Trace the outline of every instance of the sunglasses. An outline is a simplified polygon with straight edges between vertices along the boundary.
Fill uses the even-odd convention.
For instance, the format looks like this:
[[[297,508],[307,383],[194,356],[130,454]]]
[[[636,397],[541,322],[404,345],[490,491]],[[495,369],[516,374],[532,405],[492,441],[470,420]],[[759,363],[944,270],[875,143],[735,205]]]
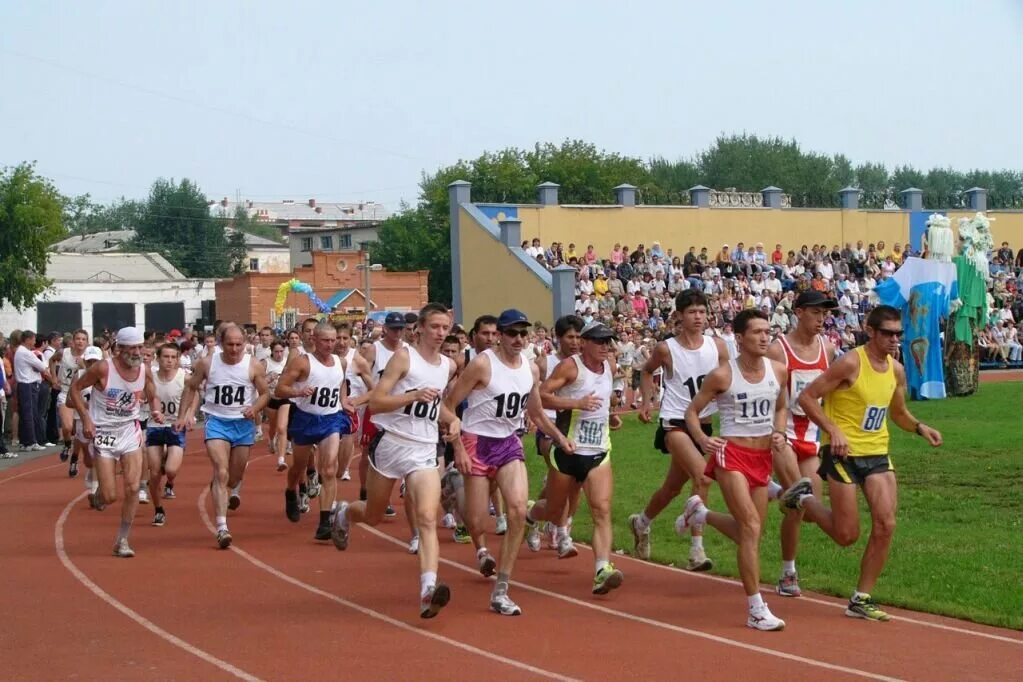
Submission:
[[[525,338],[529,336],[529,331],[526,329],[506,329],[502,331],[502,333],[512,338],[519,337]]]
[[[897,330],[880,328],[876,331],[886,338],[900,338],[904,335],[904,330],[900,329]]]

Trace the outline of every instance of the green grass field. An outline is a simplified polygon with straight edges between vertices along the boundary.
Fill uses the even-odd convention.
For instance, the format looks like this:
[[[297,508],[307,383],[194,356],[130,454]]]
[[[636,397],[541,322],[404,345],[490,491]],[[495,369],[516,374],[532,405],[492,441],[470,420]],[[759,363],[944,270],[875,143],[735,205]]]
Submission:
[[[893,457],[899,481],[898,523],[889,562],[872,596],[879,602],[1023,630],[1023,590],[1020,586],[1023,567],[1023,386],[1013,383],[983,384],[979,395],[963,399],[910,403],[913,413],[942,432],[945,445],[932,450],[923,440],[890,424]],[[613,510],[615,548],[632,552],[632,536],[627,526],[627,516],[643,509],[651,493],[662,484],[668,458],[652,448],[654,425],[643,425],[631,414],[620,431],[613,433],[613,464],[616,482]],[[839,548],[814,525],[804,524],[797,564],[802,588],[847,597],[855,586],[860,558],[869,532],[869,518],[861,498],[861,538],[853,547]],[[681,496],[654,521],[652,561],[684,564],[690,542],[675,535],[672,525],[690,491],[688,485]],[[762,543],[762,582],[773,583],[780,570],[779,526],[782,513],[772,504]],[[714,572],[737,577],[734,544],[709,527],[704,538],[707,553],[715,562]],[[544,468],[529,437],[528,444],[531,491],[539,490]],[[592,526],[584,501],[575,519],[573,536],[587,542]],[[718,490],[712,486],[710,507],[725,510]]]

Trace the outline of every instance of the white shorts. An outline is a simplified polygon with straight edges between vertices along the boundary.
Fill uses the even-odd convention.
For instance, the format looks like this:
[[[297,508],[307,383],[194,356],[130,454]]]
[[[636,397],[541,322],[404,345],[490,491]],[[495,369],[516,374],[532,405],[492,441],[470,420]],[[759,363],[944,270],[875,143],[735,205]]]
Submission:
[[[379,473],[389,479],[401,480],[415,471],[427,469],[437,469],[437,445],[429,443],[423,443],[405,438],[385,431],[381,436],[375,438],[369,449],[370,465]]]
[[[62,389],[58,395],[57,400],[57,405],[60,407],[68,407],[68,409],[71,409],[70,405],[67,404],[68,393],[66,389]]]
[[[142,450],[143,445],[142,432],[137,421],[133,421],[119,428],[96,429],[96,434],[92,441],[92,451],[94,456],[117,460],[121,459],[124,455]]]

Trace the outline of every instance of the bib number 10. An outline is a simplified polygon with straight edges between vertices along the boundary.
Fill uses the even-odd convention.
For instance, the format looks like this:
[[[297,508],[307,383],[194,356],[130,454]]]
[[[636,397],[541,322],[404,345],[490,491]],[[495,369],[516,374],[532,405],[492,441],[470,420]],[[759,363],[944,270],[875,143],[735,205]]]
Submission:
[[[862,430],[866,432],[875,432],[880,431],[885,424],[887,413],[887,407],[869,406],[865,412],[861,426]]]

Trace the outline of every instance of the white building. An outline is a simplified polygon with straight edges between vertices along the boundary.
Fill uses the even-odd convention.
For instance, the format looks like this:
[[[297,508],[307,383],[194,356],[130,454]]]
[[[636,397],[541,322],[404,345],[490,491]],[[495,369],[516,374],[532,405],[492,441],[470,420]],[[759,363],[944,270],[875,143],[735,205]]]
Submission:
[[[19,312],[6,303],[0,310],[0,329],[6,333],[14,329],[31,329],[38,332],[69,331],[84,327],[90,334],[132,325],[155,331],[166,331],[194,324],[201,318],[213,323],[216,279],[188,279],[160,255],[153,253],[50,253],[46,276],[54,283],[37,301],[35,306]]]

